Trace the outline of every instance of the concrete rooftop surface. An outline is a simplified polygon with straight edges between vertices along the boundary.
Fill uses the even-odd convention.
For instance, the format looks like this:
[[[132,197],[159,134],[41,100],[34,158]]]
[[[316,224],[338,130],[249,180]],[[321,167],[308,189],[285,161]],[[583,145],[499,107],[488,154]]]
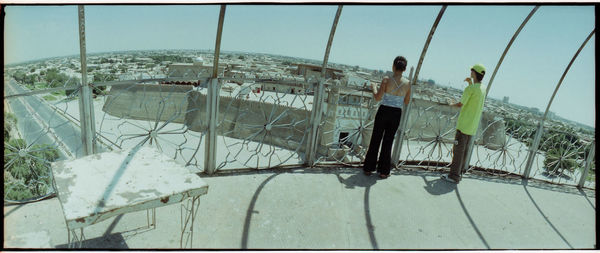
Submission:
[[[519,178],[502,177],[475,172],[466,174],[459,185],[440,180],[441,172],[414,168],[395,170],[389,179],[379,179],[376,174],[366,177],[359,168],[298,168],[228,173],[212,176],[200,175],[209,186],[208,194],[200,197],[200,208],[194,226],[193,248],[210,249],[457,249],[596,249],[596,198],[593,190],[579,190],[573,186],[559,186],[533,180],[524,181]],[[122,214],[85,228],[84,248],[124,249],[178,248],[181,235],[180,220],[181,204],[177,203],[156,209],[156,228],[148,228],[146,211]],[[4,206],[4,248],[65,248],[68,240],[65,219],[58,198],[20,205]]]

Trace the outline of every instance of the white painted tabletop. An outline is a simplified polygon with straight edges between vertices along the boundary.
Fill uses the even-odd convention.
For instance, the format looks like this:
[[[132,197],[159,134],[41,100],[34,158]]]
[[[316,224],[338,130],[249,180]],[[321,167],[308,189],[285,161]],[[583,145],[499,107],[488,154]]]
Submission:
[[[57,192],[66,220],[69,229],[81,228],[120,214],[149,209],[181,202],[189,197],[199,196],[207,193],[209,187],[200,177],[154,148],[144,146],[140,148],[101,153],[67,161],[60,161],[52,164],[52,171]]]

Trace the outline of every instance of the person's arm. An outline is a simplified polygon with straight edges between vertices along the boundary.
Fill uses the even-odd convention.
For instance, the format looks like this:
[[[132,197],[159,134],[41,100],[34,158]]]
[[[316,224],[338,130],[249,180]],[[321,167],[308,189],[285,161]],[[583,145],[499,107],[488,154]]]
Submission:
[[[471,95],[471,89],[469,89],[469,88],[472,83],[472,81],[470,77],[467,77],[464,81],[468,82],[468,86],[465,89],[462,96],[460,101],[458,103],[450,104],[450,106],[458,107],[462,107],[464,103],[466,103],[470,97]]]
[[[457,103],[452,106],[460,107],[464,106],[463,105],[467,103],[467,102],[470,98],[472,95],[472,91],[471,87],[473,86],[468,86],[464,91],[462,95],[461,100]]]
[[[387,77],[382,80],[382,81],[379,89],[378,90],[375,84],[372,84],[373,94],[376,101],[380,101],[382,99],[383,95],[385,92],[385,88],[387,85],[388,81]]]

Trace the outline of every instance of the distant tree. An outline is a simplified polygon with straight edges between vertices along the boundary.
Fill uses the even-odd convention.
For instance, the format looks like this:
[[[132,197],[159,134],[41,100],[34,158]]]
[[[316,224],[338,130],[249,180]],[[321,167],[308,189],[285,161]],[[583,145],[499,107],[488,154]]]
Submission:
[[[102,82],[106,82],[116,80],[116,75],[112,74],[95,73],[93,80],[93,83]],[[105,89],[106,91],[106,86],[100,86],[98,87],[94,87],[93,91],[93,94],[98,95],[104,94]]]
[[[101,58],[100,60],[100,64],[110,63],[114,63],[114,60],[113,59]]]
[[[4,140],[5,142],[10,140],[11,138],[10,133],[15,127],[17,123],[17,118],[11,113],[5,113],[4,116]]]
[[[247,59],[246,58],[244,55],[240,55],[238,58],[238,59],[243,60]]]
[[[13,77],[17,82],[22,83],[24,82],[26,74],[23,71],[19,70],[20,71],[16,71],[13,75]]]
[[[65,86],[65,83],[69,81],[70,77],[64,73],[60,73],[56,68],[52,68],[47,70],[46,74],[44,77],[45,81],[47,82],[49,87],[60,87]]]
[[[16,78],[14,79],[24,84],[31,86],[38,80],[39,80],[39,78],[37,74],[30,74],[32,75],[27,75],[19,76],[19,79]]]

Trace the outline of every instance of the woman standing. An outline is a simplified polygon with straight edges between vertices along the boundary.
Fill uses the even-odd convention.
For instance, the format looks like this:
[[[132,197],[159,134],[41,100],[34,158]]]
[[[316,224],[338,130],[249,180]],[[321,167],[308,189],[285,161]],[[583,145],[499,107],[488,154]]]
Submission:
[[[376,115],[372,134],[368,150],[365,159],[363,168],[365,175],[370,176],[376,169],[380,178],[384,179],[389,177],[391,168],[391,151],[394,137],[400,122],[403,107],[408,104],[410,93],[410,85],[408,79],[401,77],[407,66],[407,60],[402,56],[397,56],[394,60],[392,65],[393,75],[390,77],[386,76],[382,81],[379,89],[377,89],[376,84],[372,84],[372,89],[375,100],[379,101],[383,100],[379,107]],[[380,145],[381,143],[381,151],[379,155],[379,161],[377,161]]]

